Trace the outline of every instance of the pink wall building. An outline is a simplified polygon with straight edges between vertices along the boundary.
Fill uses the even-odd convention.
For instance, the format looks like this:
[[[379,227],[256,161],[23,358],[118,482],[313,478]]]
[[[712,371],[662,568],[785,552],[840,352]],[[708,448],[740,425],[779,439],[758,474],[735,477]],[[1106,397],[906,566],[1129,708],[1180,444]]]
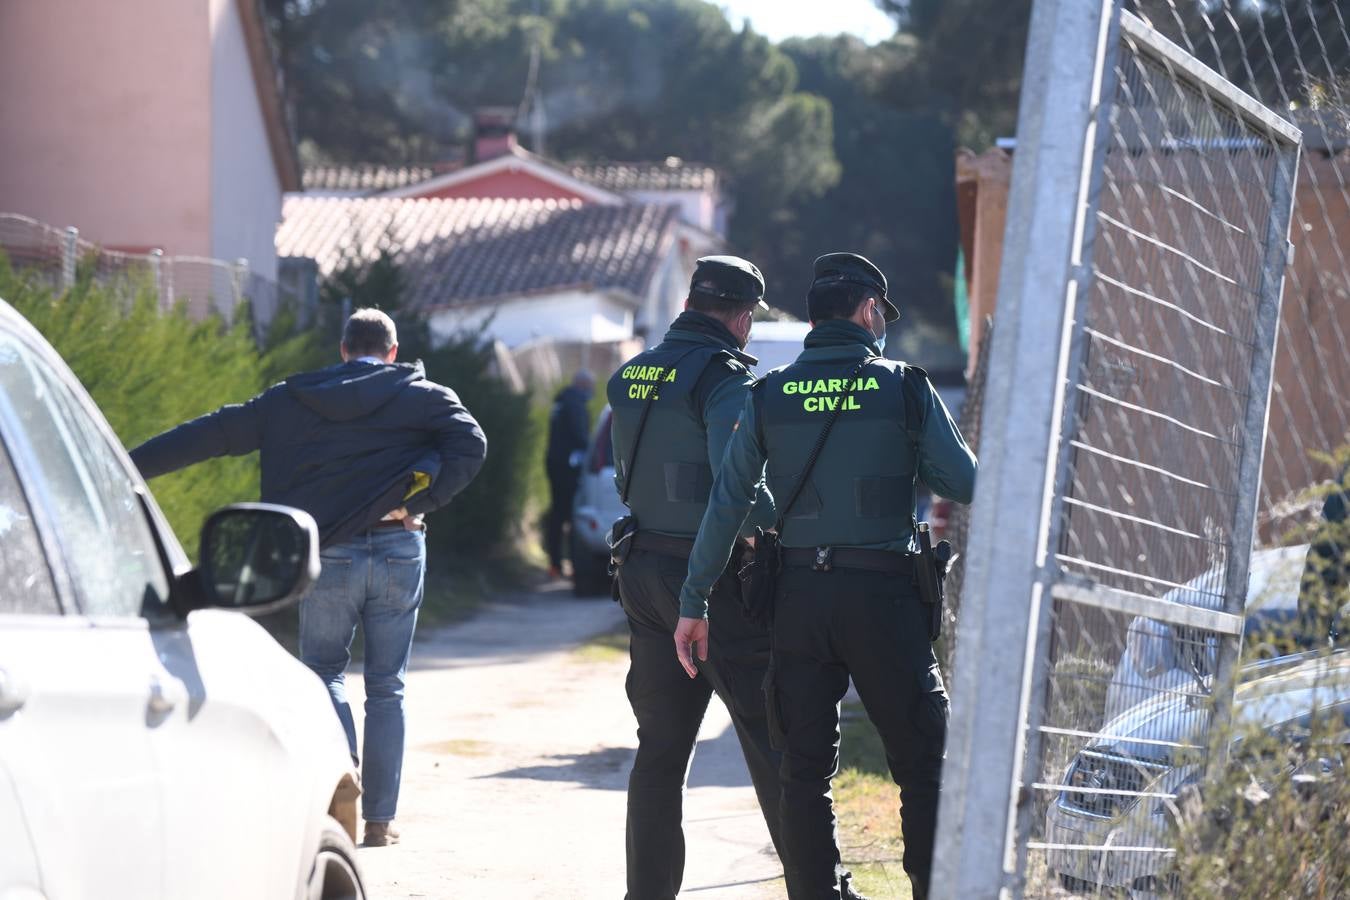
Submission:
[[[276,262],[273,240],[284,191],[299,189],[299,173],[256,0],[120,0],[116,3],[90,3],[79,0],[19,0],[0,4],[0,211],[24,214],[57,226],[77,226],[84,238],[111,247],[233,259],[247,258],[253,272],[274,279]]]

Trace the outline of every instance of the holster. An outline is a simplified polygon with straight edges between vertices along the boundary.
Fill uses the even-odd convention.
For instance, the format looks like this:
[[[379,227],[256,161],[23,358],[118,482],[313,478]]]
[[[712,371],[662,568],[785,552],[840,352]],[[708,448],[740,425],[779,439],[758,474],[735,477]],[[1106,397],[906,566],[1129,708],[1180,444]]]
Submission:
[[[741,563],[737,573],[740,583],[741,598],[746,617],[754,624],[766,627],[772,625],[774,597],[778,575],[781,571],[781,550],[777,533],[756,528],[753,548],[743,551]]]
[[[638,529],[638,523],[634,516],[626,515],[616,520],[612,526],[608,538],[610,550],[610,559],[608,570],[612,587],[612,599],[616,602],[620,602],[619,589],[618,570],[625,562],[633,547],[633,539]]]
[[[932,546],[929,522],[918,523],[917,532],[919,549],[915,569],[915,581],[920,600],[928,611],[928,638],[931,643],[940,638],[945,598],[945,579],[956,556],[949,542],[943,539],[936,546]]]

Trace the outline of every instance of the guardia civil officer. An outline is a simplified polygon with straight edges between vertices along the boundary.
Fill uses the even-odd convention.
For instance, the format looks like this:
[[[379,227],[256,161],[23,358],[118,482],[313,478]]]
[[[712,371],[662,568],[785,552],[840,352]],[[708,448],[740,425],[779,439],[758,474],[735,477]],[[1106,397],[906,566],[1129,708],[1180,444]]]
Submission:
[[[775,593],[772,673],[766,684],[766,699],[776,741],[783,749],[782,839],[788,891],[792,900],[855,897],[836,844],[830,782],[838,767],[839,704],[852,680],[883,741],[891,773],[901,791],[904,864],[917,899],[927,895],[948,710],[945,691],[928,638],[927,619],[913,585],[916,479],[956,502],[971,501],[977,462],[922,370],[880,357],[887,324],[900,315],[887,296],[886,278],[869,260],[852,253],[834,253],[818,258],[808,300],[812,328],[797,361],[756,383],[723,459],[691,558],[675,640],[679,661],[692,673],[722,628],[735,619],[706,603],[765,475],[776,502],[785,508],[830,415],[840,410],[802,489],[782,520],[783,565]]]
[[[741,612],[736,576],[726,573],[727,553],[706,587],[719,624],[710,659],[685,672],[669,651],[678,616],[678,596],[716,471],[749,391],[755,359],[745,353],[754,307],[762,304],[764,281],[756,266],[738,257],[717,256],[698,259],[685,307],[659,344],[625,363],[608,382],[617,485],[633,515],[615,526],[617,586],[630,629],[630,669],[625,687],[638,724],[639,747],[629,781],[626,836],[628,900],[674,900],[681,887],[685,858],[681,799],[699,727],[714,691],[729,709],[769,831],[778,845],[779,756],[770,746],[761,687],[770,656],[767,628],[751,624]],[[761,525],[772,521],[771,500],[761,494],[753,519]],[[735,527],[726,538],[728,552],[737,537]]]

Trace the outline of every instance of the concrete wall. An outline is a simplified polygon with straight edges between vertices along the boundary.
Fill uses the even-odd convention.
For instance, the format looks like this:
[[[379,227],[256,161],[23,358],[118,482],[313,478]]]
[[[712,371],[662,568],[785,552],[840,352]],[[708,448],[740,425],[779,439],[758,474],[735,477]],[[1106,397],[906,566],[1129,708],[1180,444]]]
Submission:
[[[230,261],[247,257],[252,271],[272,281],[276,278],[275,230],[281,215],[282,189],[270,149],[238,7],[238,0],[210,0],[211,38],[210,108],[211,112],[211,222],[210,255]]]
[[[500,341],[512,348],[539,338],[551,338],[558,341],[603,342],[623,341],[633,337],[634,304],[603,293],[586,291],[573,291],[552,295],[516,298],[465,309],[453,308],[434,312],[429,319],[433,340],[441,343],[459,332],[486,327],[486,336]]]
[[[210,203],[212,140],[210,117],[211,67],[208,5],[180,0],[119,0],[115,3],[80,0],[5,0],[0,3],[0,209],[29,215],[58,226],[75,225],[90,240],[114,246],[165,249],[167,253],[208,255],[212,250]]]

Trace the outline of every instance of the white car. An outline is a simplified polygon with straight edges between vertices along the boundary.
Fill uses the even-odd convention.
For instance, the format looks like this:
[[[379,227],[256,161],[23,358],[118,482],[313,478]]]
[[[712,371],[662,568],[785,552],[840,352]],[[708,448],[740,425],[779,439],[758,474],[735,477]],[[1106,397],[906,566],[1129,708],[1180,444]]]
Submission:
[[[1129,625],[1124,652],[1108,686],[1104,718],[1114,719],[1135,705],[1167,691],[1187,691],[1197,678],[1211,675],[1216,664],[1217,642],[1212,635],[1137,616]],[[1298,624],[1298,591],[1309,545],[1304,544],[1255,551],[1250,559],[1248,592],[1245,604],[1247,654],[1270,655],[1261,646],[1272,639],[1291,636]],[[1216,609],[1220,602],[1212,587],[1223,582],[1223,569],[1216,568],[1165,594],[1163,599],[1174,603]]]
[[[10,900],[265,898],[315,900],[365,897],[354,847],[359,781],[323,683],[240,610],[262,614],[294,600],[318,573],[318,532],[308,514],[258,503],[225,508],[209,517],[202,532],[202,565],[194,570],[115,435],[71,372],[41,336],[9,306],[0,300],[0,898]]]
[[[1208,737],[1210,709],[1190,694],[1161,693],[1104,724],[1101,736],[1077,753],[1061,776],[1063,788],[1049,806],[1045,819],[1048,870],[1064,889],[1074,894],[1127,896],[1134,900],[1153,900],[1187,893],[1168,870],[1175,825],[1173,800],[1183,787],[1200,782],[1200,766],[1177,747],[1203,747]],[[1234,730],[1230,747],[1235,761],[1252,763],[1241,751],[1244,734],[1257,727],[1285,742],[1297,743],[1315,717],[1350,719],[1350,652],[1321,650],[1267,659],[1244,666],[1234,700]],[[1308,770],[1344,778],[1350,758],[1350,729],[1335,727],[1306,762]],[[1213,679],[1203,679],[1205,691]]]
[[[611,436],[612,411],[607,405],[601,412],[586,452],[574,502],[570,548],[574,575],[574,593],[578,596],[593,596],[607,594],[611,588],[608,570],[610,555],[606,538],[614,521],[626,513],[614,483],[615,473]]]

